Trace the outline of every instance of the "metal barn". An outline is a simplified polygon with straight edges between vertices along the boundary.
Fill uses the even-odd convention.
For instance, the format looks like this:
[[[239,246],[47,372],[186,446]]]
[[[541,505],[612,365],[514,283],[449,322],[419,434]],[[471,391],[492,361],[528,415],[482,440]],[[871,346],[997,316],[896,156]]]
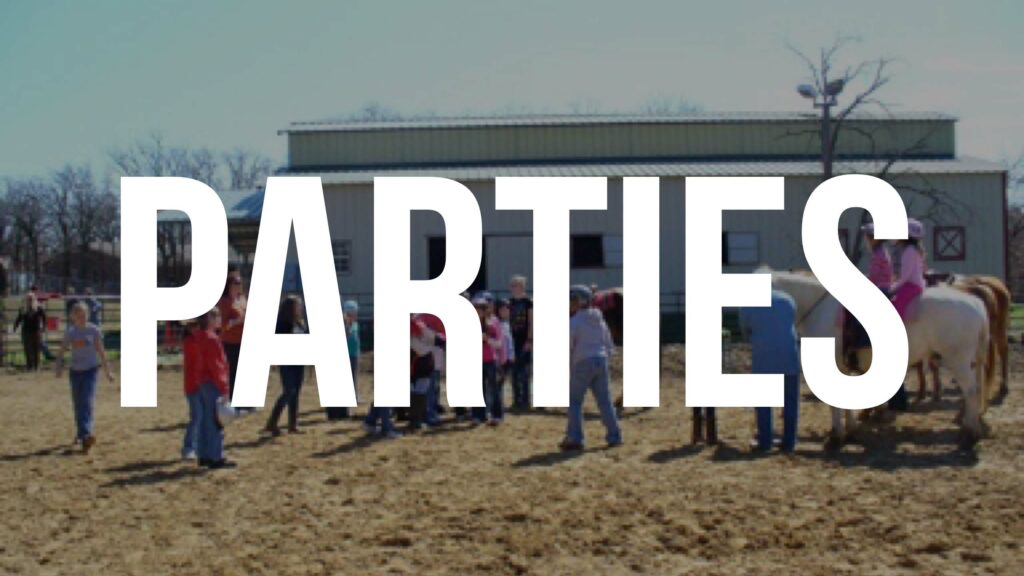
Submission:
[[[501,176],[608,176],[608,211],[574,212],[571,221],[571,281],[613,287],[621,284],[622,248],[622,176],[659,176],[661,197],[661,305],[666,314],[681,313],[685,307],[684,217],[686,176],[785,176],[786,208],[785,212],[732,212],[724,216],[723,266],[726,271],[746,272],[763,263],[776,268],[806,267],[799,236],[804,203],[821,179],[817,116],[786,112],[781,114],[703,114],[663,117],[635,116],[591,116],[443,119],[371,123],[295,123],[280,132],[288,138],[288,165],[281,173],[319,176],[323,183],[340,287],[345,296],[358,298],[372,318],[373,266],[373,177],[378,176],[438,176],[460,181],[476,195],[482,214],[485,253],[475,288],[503,292],[512,273],[532,274],[532,213],[494,210],[494,178]],[[835,173],[886,174],[886,179],[903,194],[910,214],[926,222],[930,267],[942,270],[990,274],[1006,278],[1006,171],[1001,165],[955,154],[955,118],[940,114],[904,114],[891,117],[859,116],[847,120],[837,143]],[[414,215],[411,275],[422,280],[437,274],[444,265],[444,228],[437,214]],[[859,241],[857,214],[847,213],[837,232],[843,244]],[[297,286],[301,274],[293,260],[285,281]]]

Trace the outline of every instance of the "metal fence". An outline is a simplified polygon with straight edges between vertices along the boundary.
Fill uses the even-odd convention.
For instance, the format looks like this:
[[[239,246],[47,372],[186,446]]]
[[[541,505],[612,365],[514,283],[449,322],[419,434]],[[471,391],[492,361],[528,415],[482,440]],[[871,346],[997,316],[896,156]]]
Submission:
[[[0,298],[0,366],[20,366],[25,364],[25,359],[20,327],[14,331],[14,323],[24,303],[24,295]],[[36,294],[46,315],[46,324],[43,336],[43,361],[49,361],[59,349],[68,322],[69,298],[55,293],[41,291]],[[99,295],[91,297],[100,304],[94,320],[104,333],[105,344],[109,353],[116,356],[120,348],[120,296]],[[77,296],[73,298],[84,300],[86,296]]]
[[[0,366],[17,366],[25,364],[20,332],[13,331],[13,324],[23,301],[23,295],[0,298]],[[38,294],[47,316],[47,327],[44,337],[44,359],[58,350],[67,324],[68,298],[58,293],[41,291]],[[665,292],[660,295],[661,315],[661,339],[664,344],[685,342],[685,294],[681,292]],[[119,353],[121,318],[120,295],[107,295],[93,296],[101,304],[98,324],[104,334],[104,342],[108,352],[115,356]],[[374,303],[373,293],[351,293],[342,295],[346,298],[359,302],[362,345],[364,350],[372,350]],[[179,352],[183,331],[182,324],[178,322],[159,322],[156,327],[160,353],[173,355]],[[738,328],[738,322],[733,314],[726,312],[723,321],[725,330],[732,333],[731,343],[735,345]],[[507,297],[509,293],[498,291],[495,296]]]

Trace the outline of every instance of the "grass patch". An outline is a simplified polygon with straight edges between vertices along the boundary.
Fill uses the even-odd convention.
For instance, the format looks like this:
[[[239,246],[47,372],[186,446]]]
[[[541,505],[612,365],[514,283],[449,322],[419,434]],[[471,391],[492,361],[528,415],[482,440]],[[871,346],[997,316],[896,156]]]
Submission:
[[[1010,320],[1010,328],[1011,332],[1024,332],[1024,304],[1014,304],[1011,309]]]

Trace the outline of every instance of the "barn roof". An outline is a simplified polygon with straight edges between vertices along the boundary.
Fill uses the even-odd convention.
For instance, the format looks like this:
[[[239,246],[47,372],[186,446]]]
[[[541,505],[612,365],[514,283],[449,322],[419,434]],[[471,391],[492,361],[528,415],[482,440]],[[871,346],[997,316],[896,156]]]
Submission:
[[[354,121],[347,119],[291,122],[287,128],[279,130],[279,134],[310,132],[346,132],[417,129],[514,127],[531,126],[569,126],[627,124],[715,124],[785,122],[815,120],[820,117],[818,112],[701,112],[665,115],[616,114],[591,114],[587,115],[553,114],[502,116],[434,117],[402,120]],[[883,120],[888,122],[915,121],[955,122],[957,118],[947,114],[932,112],[905,112],[890,114],[857,113],[850,116],[850,120]]]
[[[754,161],[750,162],[632,162],[610,163],[565,163],[488,166],[450,166],[431,168],[418,167],[363,170],[307,171],[292,170],[282,175],[307,176],[320,176],[324,185],[369,184],[378,176],[435,176],[461,181],[473,181],[490,180],[498,176],[529,177],[582,177],[589,176],[624,177],[751,176],[820,176],[823,170],[819,161]],[[963,157],[954,159],[897,161],[889,170],[889,174],[964,174],[1001,173],[1006,169],[997,163],[970,157]],[[845,161],[836,163],[834,170],[835,174],[851,173],[876,174],[882,170],[884,163],[880,161]]]

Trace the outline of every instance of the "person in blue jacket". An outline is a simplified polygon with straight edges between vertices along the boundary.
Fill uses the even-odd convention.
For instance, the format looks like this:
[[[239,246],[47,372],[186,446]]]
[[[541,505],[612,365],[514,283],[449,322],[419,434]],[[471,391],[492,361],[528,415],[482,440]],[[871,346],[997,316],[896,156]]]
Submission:
[[[800,366],[798,342],[795,325],[796,306],[792,298],[784,292],[772,290],[770,307],[749,307],[740,310],[741,329],[749,339],[752,349],[752,372],[758,374],[783,374],[785,384],[783,417],[784,423],[781,450],[789,452],[795,450],[797,438],[800,386]],[[765,407],[756,408],[757,420],[757,437],[756,450],[767,451],[773,447],[773,409]]]

